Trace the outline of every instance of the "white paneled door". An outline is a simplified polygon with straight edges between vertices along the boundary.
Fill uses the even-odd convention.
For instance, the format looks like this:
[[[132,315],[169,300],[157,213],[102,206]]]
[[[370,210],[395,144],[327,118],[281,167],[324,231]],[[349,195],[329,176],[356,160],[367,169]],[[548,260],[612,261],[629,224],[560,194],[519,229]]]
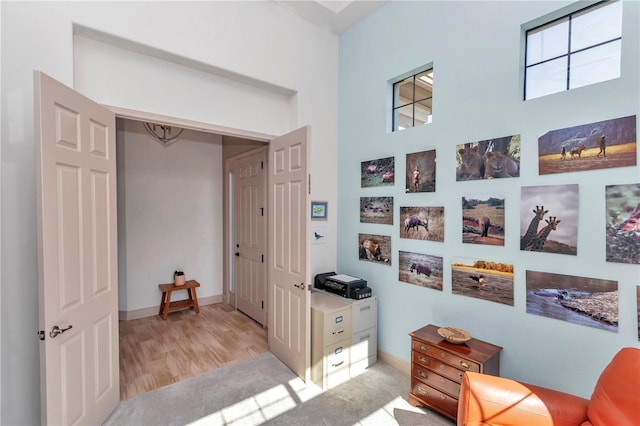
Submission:
[[[269,304],[268,337],[270,351],[306,382],[309,378],[310,356],[310,296],[307,272],[309,263],[307,251],[308,187],[308,174],[307,169],[310,138],[310,128],[307,126],[270,141],[269,150],[269,259],[268,296]]]
[[[235,244],[235,268],[237,308],[262,325],[266,326],[267,299],[266,294],[267,272],[266,263],[267,245],[266,187],[265,171],[266,149],[260,150],[241,157],[234,161],[235,204],[234,208]]]
[[[117,271],[115,117],[113,113],[42,73],[34,72],[35,113],[38,261],[42,424],[60,425],[81,424],[102,424],[119,402],[119,376]]]

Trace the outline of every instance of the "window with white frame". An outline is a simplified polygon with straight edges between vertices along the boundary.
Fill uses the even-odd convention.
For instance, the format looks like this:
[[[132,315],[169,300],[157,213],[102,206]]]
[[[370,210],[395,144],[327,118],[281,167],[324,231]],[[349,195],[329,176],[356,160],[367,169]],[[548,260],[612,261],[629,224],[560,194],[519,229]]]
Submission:
[[[430,123],[432,118],[433,73],[433,69],[431,68],[406,78],[393,84],[393,123],[392,127],[393,131],[397,131],[423,124]]]
[[[525,80],[525,88],[524,99],[531,99],[620,77],[621,63],[622,17],[622,1],[604,1],[526,31]]]

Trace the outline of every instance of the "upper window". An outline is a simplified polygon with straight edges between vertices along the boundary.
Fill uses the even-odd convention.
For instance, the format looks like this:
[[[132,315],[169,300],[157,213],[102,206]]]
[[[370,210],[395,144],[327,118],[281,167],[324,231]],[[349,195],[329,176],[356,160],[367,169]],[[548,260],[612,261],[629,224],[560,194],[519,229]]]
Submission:
[[[432,118],[433,69],[429,69],[402,80],[393,85],[393,131],[401,130],[423,124],[430,123]]]
[[[620,77],[621,59],[622,1],[599,3],[593,6],[562,17],[527,31],[526,36],[525,87],[524,99],[530,99]]]

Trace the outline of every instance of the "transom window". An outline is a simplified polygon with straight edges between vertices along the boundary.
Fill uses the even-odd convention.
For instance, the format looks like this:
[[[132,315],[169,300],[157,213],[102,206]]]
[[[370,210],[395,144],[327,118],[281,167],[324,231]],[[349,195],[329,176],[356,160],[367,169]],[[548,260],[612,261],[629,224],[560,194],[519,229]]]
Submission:
[[[526,31],[525,100],[613,79],[620,77],[622,26],[622,1],[610,2],[606,1],[573,13]]]
[[[428,69],[397,82],[393,86],[393,131],[397,131],[423,124],[430,123],[432,119],[433,70],[434,69]]]

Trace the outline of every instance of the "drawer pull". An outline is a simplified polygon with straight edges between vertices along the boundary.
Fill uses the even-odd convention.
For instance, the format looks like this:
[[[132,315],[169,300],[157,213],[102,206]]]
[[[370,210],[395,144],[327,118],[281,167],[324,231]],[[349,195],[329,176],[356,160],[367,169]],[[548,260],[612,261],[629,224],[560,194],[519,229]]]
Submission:
[[[443,359],[447,357],[447,353],[445,352],[441,352],[441,356]]]
[[[420,345],[420,350],[424,352],[427,352],[428,351],[428,347],[427,347],[424,345]]]
[[[442,378],[441,377],[440,381],[442,384],[446,384],[446,379]]]
[[[364,306],[360,308],[360,310],[361,312],[367,310],[371,309],[371,305],[366,305],[368,306]]]
[[[370,338],[370,334],[368,334],[366,335],[361,337],[360,340],[361,341],[368,340]]]
[[[332,332],[333,335],[342,334],[344,331],[344,329],[340,329]]]
[[[422,356],[419,356],[418,358],[420,363],[427,365],[429,364],[429,360],[426,358]]]
[[[337,367],[343,364],[344,362],[345,361],[341,361],[341,362],[333,364],[332,365],[333,367]]]
[[[419,371],[419,376],[424,379],[428,379],[428,375],[422,371]]]
[[[469,364],[464,361],[461,360],[460,363],[461,366],[468,369],[470,368]]]
[[[440,396],[442,400],[445,400],[447,398],[443,395],[445,394],[441,394]]]
[[[417,389],[418,393],[424,396],[428,396],[428,394],[427,390],[421,387],[418,387]]]

